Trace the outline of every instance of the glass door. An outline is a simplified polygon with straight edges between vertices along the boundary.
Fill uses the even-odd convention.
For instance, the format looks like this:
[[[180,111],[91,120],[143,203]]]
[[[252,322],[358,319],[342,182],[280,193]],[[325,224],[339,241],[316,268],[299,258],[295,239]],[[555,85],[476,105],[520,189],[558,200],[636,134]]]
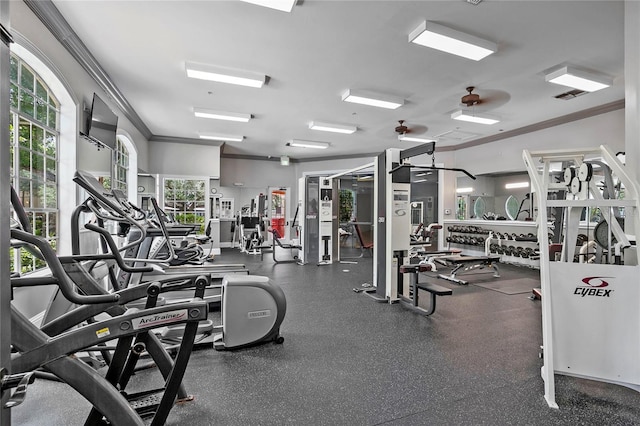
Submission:
[[[270,189],[270,196],[271,200],[270,207],[270,227],[277,232],[278,237],[283,239],[288,240],[289,236],[287,231],[286,220],[286,198],[287,193],[286,189],[281,188],[277,189]]]

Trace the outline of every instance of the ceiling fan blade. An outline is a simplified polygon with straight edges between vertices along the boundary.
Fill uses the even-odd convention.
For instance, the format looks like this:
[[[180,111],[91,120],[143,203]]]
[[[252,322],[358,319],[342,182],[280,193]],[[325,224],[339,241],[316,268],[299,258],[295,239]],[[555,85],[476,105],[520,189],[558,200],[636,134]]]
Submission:
[[[428,127],[423,125],[411,125],[413,126],[409,126],[409,130],[405,133],[411,133],[409,134],[417,135],[424,134],[428,129]]]

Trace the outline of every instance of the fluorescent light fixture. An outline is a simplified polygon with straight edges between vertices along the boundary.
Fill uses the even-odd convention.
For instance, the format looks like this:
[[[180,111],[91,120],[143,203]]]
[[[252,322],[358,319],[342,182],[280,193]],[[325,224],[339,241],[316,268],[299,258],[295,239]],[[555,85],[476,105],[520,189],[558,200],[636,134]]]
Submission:
[[[451,114],[451,118],[458,120],[476,123],[489,125],[497,123],[501,120],[497,117],[482,113],[477,113],[466,111],[461,110],[457,110]]]
[[[325,142],[318,142],[302,140],[295,140],[295,139],[288,142],[287,146],[303,148],[321,149],[325,149],[328,148],[329,144]]]
[[[419,179],[412,182],[413,183],[422,183],[427,181],[427,179]]]
[[[529,182],[515,182],[513,183],[509,183],[505,184],[505,188],[508,189],[524,188],[528,188],[529,186]]]
[[[497,44],[429,21],[423,21],[420,25],[409,34],[408,41],[414,43],[477,61],[497,51]]]
[[[612,78],[607,76],[595,74],[569,66],[562,66],[559,68],[553,69],[545,75],[545,81],[589,92],[600,90],[610,86],[613,84]]]
[[[214,81],[218,82],[259,88],[263,86],[267,77],[262,74],[227,68],[190,62],[186,62],[186,68],[187,76],[193,78]]]
[[[435,142],[436,140],[432,138],[424,138],[410,137],[402,134],[398,136],[398,140],[402,141],[415,142],[427,143],[430,142]]]
[[[244,136],[240,135],[229,135],[209,133],[200,133],[199,135],[200,139],[220,141],[229,142],[240,142],[244,140]]]
[[[351,134],[357,131],[357,127],[355,126],[344,125],[327,123],[323,122],[313,121],[309,123],[309,129],[323,131],[347,134]]]
[[[195,116],[199,118],[203,118],[223,120],[241,122],[248,122],[252,118],[251,114],[245,114],[228,112],[216,111],[207,109],[199,108],[194,108],[194,112]]]
[[[392,96],[373,93],[374,92],[352,90],[350,89],[343,93],[342,97],[342,101],[390,109],[396,109],[404,104],[405,100],[401,98]]]
[[[288,156],[284,155],[283,154],[280,158],[280,164],[283,166],[289,166],[290,162],[290,160]]]
[[[294,5],[296,4],[297,0],[240,0],[242,1],[253,4],[285,12],[291,12]]]
[[[473,188],[471,187],[461,187],[456,189],[456,193],[469,193],[473,191]]]

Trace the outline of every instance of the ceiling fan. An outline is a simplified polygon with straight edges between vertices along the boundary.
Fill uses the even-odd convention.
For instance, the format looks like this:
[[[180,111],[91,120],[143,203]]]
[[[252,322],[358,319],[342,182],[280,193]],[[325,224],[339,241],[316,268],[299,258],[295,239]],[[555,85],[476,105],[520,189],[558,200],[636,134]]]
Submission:
[[[497,108],[505,104],[509,101],[511,96],[505,91],[490,89],[482,89],[482,99],[479,94],[472,92],[477,88],[473,86],[466,87],[467,94],[461,97],[459,106],[470,108],[472,107],[480,110],[487,111]]]
[[[410,127],[404,124],[406,120],[398,120],[399,125],[395,127],[395,131],[398,135],[419,134],[425,133],[428,127],[421,125],[415,125]]]
[[[472,93],[475,88],[476,87],[470,86],[466,88],[468,94],[464,96],[460,99],[462,104],[468,106],[466,107],[471,107],[479,104],[482,102],[479,95],[477,94]]]

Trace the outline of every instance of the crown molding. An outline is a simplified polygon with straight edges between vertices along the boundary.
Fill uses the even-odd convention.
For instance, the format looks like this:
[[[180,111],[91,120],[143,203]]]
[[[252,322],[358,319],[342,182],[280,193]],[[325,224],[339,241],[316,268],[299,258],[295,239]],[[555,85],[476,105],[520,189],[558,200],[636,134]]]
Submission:
[[[223,147],[225,143],[224,141],[205,140],[198,138],[188,138],[171,136],[163,135],[153,135],[149,139],[148,138],[149,142],[172,143],[180,143],[198,145]]]
[[[551,119],[497,134],[480,138],[460,144],[438,148],[436,143],[436,151],[442,152],[449,151],[454,151],[477,146],[538,131],[595,116],[625,108],[625,99],[615,101]]]

